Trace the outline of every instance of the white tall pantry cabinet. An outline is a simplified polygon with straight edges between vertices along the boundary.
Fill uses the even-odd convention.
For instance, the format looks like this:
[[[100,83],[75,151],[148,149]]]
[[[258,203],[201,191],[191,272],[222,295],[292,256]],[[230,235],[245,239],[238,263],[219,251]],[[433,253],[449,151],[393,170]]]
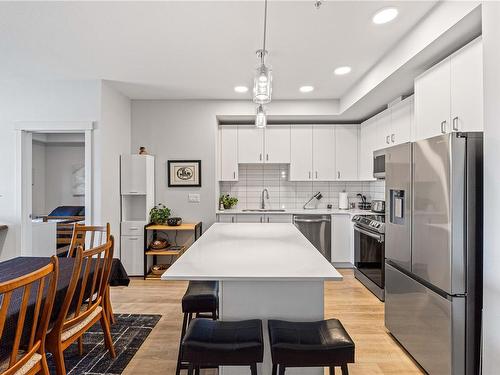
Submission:
[[[154,205],[154,192],[155,188],[154,171],[154,157],[150,155],[122,155],[120,162],[121,212],[121,251],[120,258],[124,267],[129,275],[134,276],[142,276],[144,271],[144,226],[149,222],[149,212]]]

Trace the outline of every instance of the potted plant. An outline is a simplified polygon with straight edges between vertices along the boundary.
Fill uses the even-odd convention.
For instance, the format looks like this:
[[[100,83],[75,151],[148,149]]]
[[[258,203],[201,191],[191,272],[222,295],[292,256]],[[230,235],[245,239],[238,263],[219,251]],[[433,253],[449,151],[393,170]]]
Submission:
[[[238,200],[236,197],[233,197],[228,194],[222,194],[220,197],[220,204],[221,202],[225,210],[226,209],[230,209],[234,207],[237,204]]]
[[[167,221],[170,216],[171,210],[167,207],[161,203],[159,203],[159,204],[153,207],[150,211],[150,222],[155,223],[153,224],[161,225],[166,224]]]

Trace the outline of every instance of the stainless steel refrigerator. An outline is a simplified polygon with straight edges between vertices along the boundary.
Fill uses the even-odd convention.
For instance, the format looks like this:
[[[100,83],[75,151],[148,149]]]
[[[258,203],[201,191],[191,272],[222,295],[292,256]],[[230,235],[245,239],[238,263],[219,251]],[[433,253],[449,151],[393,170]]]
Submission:
[[[391,333],[429,374],[471,375],[480,373],[480,341],[482,298],[482,273],[483,159],[483,133],[452,133],[412,143],[408,143],[386,149],[386,248],[385,325]]]

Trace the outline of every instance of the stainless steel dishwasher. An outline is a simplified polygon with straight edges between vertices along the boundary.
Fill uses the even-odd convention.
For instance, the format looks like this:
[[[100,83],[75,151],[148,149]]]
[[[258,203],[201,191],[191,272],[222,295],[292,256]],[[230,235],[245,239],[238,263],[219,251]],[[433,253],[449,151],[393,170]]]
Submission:
[[[319,252],[323,254],[328,261],[331,262],[331,215],[293,215],[293,223],[318,250]]]

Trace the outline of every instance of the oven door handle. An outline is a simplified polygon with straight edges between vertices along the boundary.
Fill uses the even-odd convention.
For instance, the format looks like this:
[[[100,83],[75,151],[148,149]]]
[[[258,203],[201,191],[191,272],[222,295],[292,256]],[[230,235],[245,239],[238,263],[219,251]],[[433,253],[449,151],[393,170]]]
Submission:
[[[357,226],[355,226],[354,229],[355,230],[368,236],[378,240],[378,242],[384,242],[383,235],[378,235],[374,233],[364,230]]]

